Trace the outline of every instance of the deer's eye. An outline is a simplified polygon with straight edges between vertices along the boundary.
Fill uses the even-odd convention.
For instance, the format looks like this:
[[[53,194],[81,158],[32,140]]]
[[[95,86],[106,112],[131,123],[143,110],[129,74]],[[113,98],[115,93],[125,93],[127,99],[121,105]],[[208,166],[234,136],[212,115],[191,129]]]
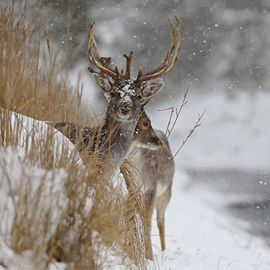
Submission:
[[[150,125],[150,123],[148,122],[144,122],[143,125],[145,127],[149,127]]]
[[[142,97],[143,96],[139,95],[137,96],[140,101],[142,98]]]
[[[111,92],[110,95],[111,97],[115,97],[116,95],[116,93],[115,92]]]

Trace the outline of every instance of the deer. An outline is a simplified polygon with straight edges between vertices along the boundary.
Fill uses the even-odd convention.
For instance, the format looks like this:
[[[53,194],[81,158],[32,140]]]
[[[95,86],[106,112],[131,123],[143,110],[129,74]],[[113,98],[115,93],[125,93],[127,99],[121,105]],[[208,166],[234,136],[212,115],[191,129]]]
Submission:
[[[171,71],[177,61],[179,52],[183,41],[180,34],[180,22],[176,16],[177,26],[170,20],[169,20],[173,33],[173,39],[167,51],[164,61],[157,68],[143,74],[141,66],[136,79],[131,78],[131,67],[133,52],[131,51],[129,55],[123,55],[126,59],[126,70],[120,72],[116,65],[113,69],[110,65],[111,61],[111,57],[102,57],[100,56],[98,47],[92,32],[94,22],[91,22],[88,27],[89,40],[88,41],[88,60],[94,67],[88,68],[97,86],[104,92],[108,102],[106,112],[102,124],[94,128],[83,126],[68,122],[57,122],[53,124],[55,128],[61,132],[71,140],[78,148],[79,152],[87,151],[91,155],[98,153],[99,157],[108,164],[107,169],[108,176],[111,176],[118,166],[120,167],[132,143],[134,132],[142,110],[142,107],[145,101],[157,95],[164,85],[161,76]],[[91,53],[94,48],[95,53]],[[174,53],[171,60],[171,54]],[[99,69],[96,72],[95,68]]]
[[[63,133],[76,147],[79,153],[87,153],[82,157],[87,164],[87,158],[97,154],[106,166],[101,171],[109,180],[118,167],[120,167],[130,150],[140,143],[140,153],[146,151],[155,155],[161,146],[161,141],[152,131],[148,137],[149,141],[141,139],[147,136],[141,136],[139,130],[141,126],[148,126],[144,123],[147,116],[144,111],[147,101],[156,96],[164,85],[161,76],[171,71],[176,63],[183,40],[180,34],[180,23],[176,16],[177,26],[169,19],[173,34],[173,39],[167,51],[164,61],[157,68],[143,74],[141,66],[136,78],[131,78],[131,67],[133,52],[131,51],[129,55],[123,55],[126,59],[126,70],[120,72],[116,65],[113,69],[110,65],[111,61],[111,57],[102,57],[100,56],[98,47],[92,33],[94,22],[91,22],[88,27],[89,40],[88,41],[88,60],[94,66],[88,68],[96,84],[104,93],[107,100],[107,107],[104,119],[101,124],[93,128],[83,125],[79,125],[75,123],[65,122],[50,123],[59,131]],[[166,190],[161,194],[159,190],[163,185],[166,179],[160,185],[156,184],[158,171],[163,169],[162,164],[157,168],[153,168],[152,173],[150,178],[152,182],[147,182],[150,186],[144,185],[145,195],[145,199],[147,230],[146,252],[145,257],[153,261],[153,255],[150,235],[151,229],[151,220],[154,204],[159,205],[159,213],[160,234],[164,239],[164,212],[169,200],[163,193],[170,194],[170,186],[166,186]],[[142,171],[146,171],[144,167],[140,165]],[[91,50],[95,50],[94,54]],[[150,160],[150,165],[153,165]]]
[[[144,209],[144,216],[146,239],[146,258],[153,260],[153,255],[151,239],[151,228],[153,212],[155,207],[157,211],[157,222],[159,233],[161,246],[161,250],[164,251],[166,247],[165,242],[165,211],[170,201],[171,196],[171,192],[175,168],[173,157],[168,140],[163,132],[152,128],[151,121],[145,112],[143,111],[137,124],[134,135],[132,145],[126,157],[128,159],[138,183],[137,184],[142,195],[142,202]]]

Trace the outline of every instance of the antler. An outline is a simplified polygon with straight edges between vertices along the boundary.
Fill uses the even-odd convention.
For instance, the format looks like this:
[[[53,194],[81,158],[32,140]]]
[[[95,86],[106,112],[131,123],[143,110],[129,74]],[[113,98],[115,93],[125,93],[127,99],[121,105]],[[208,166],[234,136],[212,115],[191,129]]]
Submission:
[[[142,70],[139,66],[139,71],[137,79],[138,82],[146,81],[157,78],[171,71],[174,65],[178,58],[178,54],[179,52],[184,39],[181,37],[180,32],[180,23],[177,17],[175,17],[175,18],[177,22],[177,28],[174,24],[170,19],[169,22],[172,28],[173,32],[173,40],[167,51],[166,57],[161,65],[152,71],[142,74]],[[169,64],[169,60],[172,53],[175,48],[175,52],[170,65]],[[177,38],[178,40],[176,45],[176,42]]]
[[[92,29],[94,25],[94,22],[91,22],[88,27],[89,38],[88,45],[88,60],[95,66],[99,69],[102,76],[111,76],[115,80],[119,78],[126,80],[131,79],[131,72],[130,72],[133,53],[131,50],[130,55],[123,55],[126,59],[126,73],[120,72],[119,73],[117,65],[114,69],[110,67],[111,58],[100,57],[98,47],[92,33]],[[177,26],[170,20],[169,21],[173,31],[173,40],[167,51],[166,57],[161,65],[152,71],[142,74],[142,69],[140,66],[137,80],[139,83],[160,77],[165,74],[171,71],[176,61],[177,61],[179,52],[184,39],[181,38],[180,31],[180,22],[176,16]],[[169,62],[171,55],[175,48],[175,52],[170,65]],[[93,68],[89,67],[88,70],[92,73],[97,73]],[[92,53],[92,49],[94,46],[95,52],[95,57]]]
[[[105,64],[99,54],[98,47],[96,42],[94,38],[92,33],[92,29],[94,25],[94,22],[90,22],[88,28],[89,37],[88,46],[88,60],[100,70],[101,74],[103,73],[103,76],[105,72],[105,74],[110,76],[114,79],[116,79],[119,75],[118,69],[116,65],[114,70],[108,65],[106,65],[106,68],[104,64]],[[92,49],[93,45],[95,49],[95,55],[97,59],[96,61],[93,53],[92,55]],[[96,73],[96,71],[90,67],[87,69],[92,73]],[[112,58],[107,58],[109,62],[110,64],[111,59]]]
[[[94,38],[92,33],[92,29],[94,25],[94,22],[91,22],[88,27],[89,38],[88,45],[88,60],[93,64],[100,70],[100,74],[103,76],[109,75],[110,76],[114,79],[118,77],[123,78],[121,79],[127,80],[131,78],[130,76],[131,74],[130,70],[132,59],[133,53],[131,50],[130,55],[123,54],[127,61],[125,75],[123,72],[119,72],[117,67],[116,65],[114,69],[110,67],[111,58],[109,57],[100,57],[100,56],[97,44]],[[90,67],[87,69],[92,73],[96,73],[96,71]],[[92,49],[94,46],[96,59],[92,53]]]
[[[130,70],[132,59],[133,53],[131,50],[130,55],[127,56],[126,54],[122,55],[126,58],[127,63],[126,64],[126,72],[124,76],[125,77],[123,78],[127,80],[131,78],[131,74]]]

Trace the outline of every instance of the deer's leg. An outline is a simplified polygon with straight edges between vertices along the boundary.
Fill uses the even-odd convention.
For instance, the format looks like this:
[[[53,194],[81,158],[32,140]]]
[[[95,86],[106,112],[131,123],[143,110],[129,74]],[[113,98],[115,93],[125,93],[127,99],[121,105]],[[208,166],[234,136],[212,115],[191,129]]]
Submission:
[[[156,199],[156,203],[155,201],[157,212],[157,221],[159,232],[161,244],[162,251],[165,250],[165,219],[164,214],[165,216],[165,211],[167,207],[171,197],[171,187],[169,187],[165,192],[158,197]]]
[[[153,255],[151,239],[151,230],[152,216],[154,211],[155,203],[156,190],[157,189],[153,188],[149,190],[148,190],[144,196],[144,207],[142,208],[138,207],[140,213],[144,228],[145,234],[145,258],[150,260],[154,259]],[[127,184],[129,192],[131,192],[132,188],[130,184],[130,183]],[[133,218],[132,220],[134,224],[134,231],[136,234],[136,228],[135,221]],[[129,240],[129,244],[131,245],[133,244],[132,240]],[[134,255],[133,258],[134,260]]]
[[[153,260],[153,255],[151,239],[151,229],[152,217],[154,209],[155,203],[156,189],[154,188],[149,190],[148,190],[145,195],[145,222],[146,242],[146,258],[152,260]]]

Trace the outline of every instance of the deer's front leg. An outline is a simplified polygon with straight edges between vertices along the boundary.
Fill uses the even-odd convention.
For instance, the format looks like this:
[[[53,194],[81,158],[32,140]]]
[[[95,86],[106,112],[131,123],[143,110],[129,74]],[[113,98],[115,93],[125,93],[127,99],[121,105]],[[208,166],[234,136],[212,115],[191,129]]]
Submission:
[[[146,245],[146,258],[152,260],[153,260],[153,255],[151,237],[151,231],[152,217],[154,209],[155,204],[156,192],[156,187],[154,187],[147,191],[146,190],[145,199],[144,197],[145,203],[145,226],[146,242],[145,247]]]

